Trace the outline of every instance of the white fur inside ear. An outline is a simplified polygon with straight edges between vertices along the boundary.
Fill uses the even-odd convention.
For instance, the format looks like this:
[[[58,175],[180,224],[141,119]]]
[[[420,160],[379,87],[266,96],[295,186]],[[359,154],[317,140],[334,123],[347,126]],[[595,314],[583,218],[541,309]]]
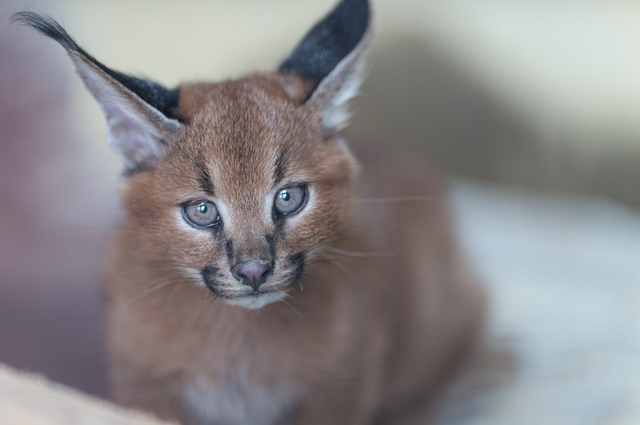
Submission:
[[[176,131],[181,128],[181,124],[176,120],[170,119],[145,102],[132,92],[78,53],[69,52],[78,74],[89,91],[97,101],[106,118],[108,126],[107,135],[107,141],[109,145],[119,156],[127,168],[132,169],[149,167],[154,165],[160,158],[163,148],[163,134],[168,134]]]
[[[353,65],[339,89],[325,106],[322,112],[322,118],[325,128],[330,129],[339,129],[346,125],[352,114],[349,103],[351,99],[358,95],[359,89],[366,76],[366,66],[364,61],[360,61]]]
[[[113,107],[111,113],[107,118],[108,127],[107,134],[107,143],[120,157],[127,168],[134,169],[142,164],[151,165],[159,159],[161,152],[161,144],[158,137],[155,133],[153,127],[136,118],[133,112],[129,114],[126,108],[117,108]],[[103,110],[108,109],[103,106]]]

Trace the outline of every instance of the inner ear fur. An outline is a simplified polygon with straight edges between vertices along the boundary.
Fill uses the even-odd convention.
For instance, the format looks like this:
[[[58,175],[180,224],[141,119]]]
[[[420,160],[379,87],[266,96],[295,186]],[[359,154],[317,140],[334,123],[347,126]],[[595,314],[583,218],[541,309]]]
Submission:
[[[319,111],[326,129],[330,132],[345,125],[350,115],[348,107],[349,100],[356,95],[365,74],[364,56],[372,36],[370,7],[367,0],[343,0],[308,32],[292,53],[277,69],[283,76],[294,75],[302,79],[303,83],[290,79],[288,85],[285,79],[285,89],[293,95],[294,99],[302,98],[309,107]]]
[[[12,22],[17,22],[33,28],[42,34],[55,40],[64,47],[72,61],[78,74],[88,90],[97,101],[106,118],[108,126],[107,141],[110,146],[119,156],[129,171],[134,171],[153,167],[162,156],[166,142],[183,127],[182,123],[173,116],[173,111],[177,106],[179,93],[177,89],[170,90],[157,83],[135,77],[112,70],[101,63],[79,46],[61,25],[50,17],[32,12],[20,12],[13,15]]]

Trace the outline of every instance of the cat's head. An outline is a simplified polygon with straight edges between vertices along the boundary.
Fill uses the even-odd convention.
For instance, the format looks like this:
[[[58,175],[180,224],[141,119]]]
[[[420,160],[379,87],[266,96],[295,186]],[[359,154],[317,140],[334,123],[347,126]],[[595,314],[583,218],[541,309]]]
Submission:
[[[356,94],[363,72],[363,54],[370,38],[370,14],[367,0],[344,0],[311,30],[277,71],[255,73],[239,79],[217,83],[185,83],[174,90],[109,69],[80,48],[61,26],[49,17],[29,12],[14,14],[14,20],[28,25],[59,42],[67,51],[85,85],[98,102],[108,121],[108,143],[126,165],[126,179],[122,196],[133,237],[143,244],[147,260],[174,268],[194,283],[206,287],[219,298],[249,308],[257,308],[280,299],[299,282],[307,254],[339,229],[349,215],[353,175],[357,167],[339,134],[348,119],[347,103]]]

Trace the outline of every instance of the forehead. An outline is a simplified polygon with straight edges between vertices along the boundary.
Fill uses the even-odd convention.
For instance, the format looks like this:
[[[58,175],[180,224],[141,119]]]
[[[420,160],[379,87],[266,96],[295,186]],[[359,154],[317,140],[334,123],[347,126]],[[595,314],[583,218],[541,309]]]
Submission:
[[[276,180],[292,168],[293,164],[303,165],[311,159],[318,139],[320,124],[313,115],[287,94],[276,77],[260,75],[238,80],[214,84],[191,84],[181,86],[179,111],[187,125],[184,137],[175,153],[177,157],[188,156],[187,160],[198,167],[216,181],[224,182],[225,186],[241,184],[250,185],[265,183],[265,176],[272,176]]]
[[[278,76],[266,73],[246,77],[242,79],[214,84],[188,84],[180,87],[179,112],[184,118],[191,133],[187,143],[206,143],[213,140],[217,142],[217,148],[229,148],[233,150],[238,144],[248,148],[254,144],[268,138],[270,146],[286,143],[288,138],[295,137],[294,132],[296,126],[313,127],[313,118],[300,103],[288,96]]]
[[[281,77],[272,73],[253,74],[237,80],[226,81],[219,83],[200,83],[184,84],[180,86],[179,91],[178,115],[186,121],[189,126],[200,131],[214,129],[227,134],[256,131],[263,126],[276,130],[280,123],[286,126],[288,122],[298,118],[302,103],[287,95]]]

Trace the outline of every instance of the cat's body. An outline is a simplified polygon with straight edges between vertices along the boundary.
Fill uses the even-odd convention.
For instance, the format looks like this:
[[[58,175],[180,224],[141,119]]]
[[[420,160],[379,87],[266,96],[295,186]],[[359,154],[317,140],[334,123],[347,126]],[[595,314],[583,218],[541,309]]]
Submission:
[[[110,344],[116,364],[115,386],[118,400],[171,416],[178,404],[188,406],[184,414],[228,420],[192,423],[251,424],[289,423],[269,420],[299,414],[306,419],[291,423],[369,423],[373,414],[389,409],[390,423],[399,423],[391,413],[401,413],[415,402],[428,402],[446,382],[471,347],[482,322],[482,295],[468,273],[454,241],[443,192],[432,174],[408,171],[406,164],[390,161],[385,154],[364,158],[356,192],[353,218],[336,232],[335,241],[317,250],[305,270],[299,287],[283,302],[272,303],[258,310],[247,310],[228,305],[188,285],[165,286],[167,268],[148,265],[132,252],[145,253],[134,244],[135,224],[124,224],[112,250],[112,280],[108,288],[110,308]],[[141,351],[140,347],[161,347],[153,352]],[[171,314],[161,313],[170,299]]]
[[[173,92],[109,70],[78,47],[54,21],[24,12],[18,18],[60,42],[67,50],[85,84],[99,102],[109,122],[109,142],[129,169],[122,193],[126,214],[110,247],[107,280],[108,341],[112,357],[112,384],[117,401],[191,424],[331,424],[410,423],[429,410],[430,404],[475,341],[482,323],[483,299],[457,248],[441,187],[433,177],[381,154],[355,160],[339,134],[346,122],[346,102],[355,92],[370,31],[367,1],[355,0],[342,3],[312,30],[277,72],[256,73],[240,79],[216,84],[184,84]]]

